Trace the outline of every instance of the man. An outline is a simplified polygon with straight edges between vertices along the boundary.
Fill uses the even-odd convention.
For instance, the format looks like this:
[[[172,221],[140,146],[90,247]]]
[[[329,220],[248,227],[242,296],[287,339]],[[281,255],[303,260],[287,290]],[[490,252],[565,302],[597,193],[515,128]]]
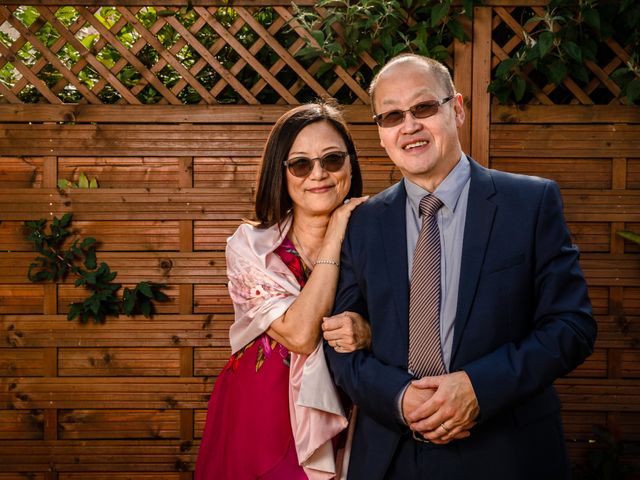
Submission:
[[[462,96],[456,93],[447,68],[439,63],[413,54],[393,58],[372,81],[370,92],[381,144],[405,178],[354,211],[342,249],[340,282],[334,312],[354,311],[371,320],[372,350],[343,353],[330,337],[324,347],[335,381],[359,407],[347,477],[356,480],[384,479],[564,479],[570,477],[562,430],[559,400],[552,383],[578,366],[591,353],[597,332],[582,272],[563,217],[560,191],[553,181],[485,169],[462,152],[457,131],[465,120]]]

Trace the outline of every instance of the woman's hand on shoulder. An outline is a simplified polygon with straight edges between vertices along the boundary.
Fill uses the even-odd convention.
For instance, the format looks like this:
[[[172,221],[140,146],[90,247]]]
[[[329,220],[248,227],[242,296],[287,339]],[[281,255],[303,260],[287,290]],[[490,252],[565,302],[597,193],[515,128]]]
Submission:
[[[371,331],[369,322],[359,314],[354,312],[346,311],[337,315],[323,318],[322,326],[323,336],[330,346],[340,353],[349,353],[361,349],[369,349],[371,346]]]
[[[364,196],[362,197],[355,197],[347,200],[332,212],[331,217],[325,236],[325,240],[335,238],[341,243],[342,243],[348,222],[351,215],[355,208],[366,201],[370,196]]]

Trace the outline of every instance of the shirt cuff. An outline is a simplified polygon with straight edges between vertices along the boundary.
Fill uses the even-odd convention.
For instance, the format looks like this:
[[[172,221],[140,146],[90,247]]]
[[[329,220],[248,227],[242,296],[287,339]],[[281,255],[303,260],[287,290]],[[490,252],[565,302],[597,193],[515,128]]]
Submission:
[[[406,391],[411,382],[409,381],[399,392],[396,400],[397,410],[397,417],[400,424],[407,426],[406,420],[403,415],[402,406],[403,399]]]

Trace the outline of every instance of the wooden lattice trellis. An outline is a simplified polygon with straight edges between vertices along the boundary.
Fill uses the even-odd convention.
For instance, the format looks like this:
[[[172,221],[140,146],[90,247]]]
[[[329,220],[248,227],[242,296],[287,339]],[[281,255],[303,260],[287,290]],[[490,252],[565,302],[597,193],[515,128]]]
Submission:
[[[112,7],[74,6],[70,21],[65,24],[54,16],[59,7],[33,6],[38,15],[28,26],[15,15],[23,7],[0,6],[0,30],[5,34],[0,44],[0,68],[13,73],[13,85],[0,82],[0,96],[5,103],[22,103],[25,91],[35,89],[43,101],[54,104],[65,103],[65,97],[77,102],[94,104],[111,103],[132,104],[155,103],[176,105],[186,103],[212,104],[229,102],[250,104],[269,103],[296,104],[314,97],[337,96],[352,103],[366,103],[369,99],[364,87],[357,79],[369,80],[377,63],[365,55],[361,67],[348,71],[336,65],[317,79],[313,75],[324,62],[319,59],[311,63],[300,62],[294,55],[312,38],[295,20],[291,7],[277,6],[269,7],[270,22],[258,21],[257,16],[264,13],[265,7],[234,6],[231,16],[227,7],[194,7],[186,16],[183,9],[168,6],[140,7]],[[44,46],[37,33],[44,28],[55,30],[53,43]],[[102,20],[105,8],[109,9],[110,25]],[[204,29],[214,34],[203,35]],[[42,77],[55,79],[44,82]]]
[[[20,20],[23,6],[15,5],[0,6],[0,103],[69,103],[168,104],[172,105],[233,103],[254,104],[297,104],[315,97],[332,96],[347,104],[368,104],[366,87],[378,65],[366,52],[357,67],[346,70],[335,65],[327,69],[323,60],[303,61],[295,55],[313,38],[297,23],[291,5],[264,5],[254,2],[234,2],[233,8],[221,6],[194,6],[189,8],[169,5],[96,7],[88,4],[69,7],[47,6],[45,2],[33,7],[27,23]],[[620,103],[620,88],[611,77],[612,73],[630,60],[631,46],[614,36],[603,41],[607,48],[600,53],[599,62],[585,61],[590,81],[582,86],[570,74],[560,86],[548,83],[529,66],[523,73],[532,91],[525,103],[546,105],[561,104],[603,104]],[[527,21],[546,14],[543,4],[530,6],[497,6],[492,9],[491,68],[513,55],[541,21]],[[326,16],[326,10],[314,6],[314,2],[304,0],[296,3]],[[60,8],[66,9],[64,22],[55,16]],[[410,25],[424,19],[409,19]],[[46,46],[42,41],[43,36],[50,40]],[[453,54],[453,44],[447,48]]]
[[[590,78],[586,86],[581,87],[572,76],[570,71],[560,86],[545,82],[537,77],[530,64],[523,72],[525,79],[532,88],[533,94],[527,103],[544,105],[565,104],[581,104],[585,105],[602,104],[619,104],[621,89],[611,77],[612,73],[630,60],[631,46],[623,43],[626,39],[616,39],[614,35],[603,42],[608,47],[600,60],[599,65],[590,60],[585,61]],[[492,55],[491,66],[494,70],[501,62],[513,55],[521,44],[527,41],[526,35],[536,29],[547,14],[543,6],[511,7],[498,6],[493,9],[492,26]]]

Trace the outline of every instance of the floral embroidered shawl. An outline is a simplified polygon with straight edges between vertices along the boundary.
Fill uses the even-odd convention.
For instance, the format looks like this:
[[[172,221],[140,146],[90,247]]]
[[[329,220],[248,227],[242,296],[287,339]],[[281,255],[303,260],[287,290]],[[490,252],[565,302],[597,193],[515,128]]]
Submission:
[[[300,292],[300,287],[294,275],[274,251],[282,242],[291,225],[290,216],[280,230],[277,225],[266,229],[259,229],[243,223],[227,241],[226,253],[228,285],[235,312],[235,320],[230,329],[230,341],[233,354],[267,330],[272,322],[284,314]],[[308,356],[291,352],[291,363],[289,383],[289,407],[292,429],[299,461],[310,480],[335,478],[336,466],[331,439],[347,427],[347,420],[326,363],[321,341],[314,352]]]

